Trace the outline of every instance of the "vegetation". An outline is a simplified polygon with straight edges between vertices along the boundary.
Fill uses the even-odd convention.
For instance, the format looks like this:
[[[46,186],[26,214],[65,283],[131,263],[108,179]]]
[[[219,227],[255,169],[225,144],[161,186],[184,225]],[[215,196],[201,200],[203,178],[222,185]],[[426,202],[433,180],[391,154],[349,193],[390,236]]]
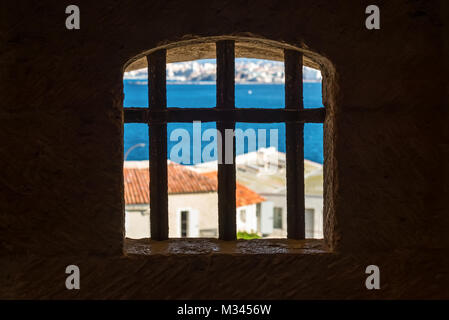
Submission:
[[[238,231],[240,232],[237,232],[237,239],[251,240],[252,239],[259,239],[262,237],[255,233],[242,232]]]

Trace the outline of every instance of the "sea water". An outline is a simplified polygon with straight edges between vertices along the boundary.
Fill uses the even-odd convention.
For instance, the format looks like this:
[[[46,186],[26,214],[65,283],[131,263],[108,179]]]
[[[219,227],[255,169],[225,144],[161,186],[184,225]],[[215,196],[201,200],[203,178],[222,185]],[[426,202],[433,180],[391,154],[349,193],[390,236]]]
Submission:
[[[235,93],[236,108],[281,108],[285,107],[284,84],[236,84]],[[216,84],[173,84],[167,83],[167,107],[207,108],[215,106]],[[148,126],[144,124],[125,124],[124,139],[124,151],[127,156],[127,160],[149,160],[148,143]],[[304,158],[323,164],[323,125],[310,123],[304,125]],[[124,80],[124,107],[148,107],[148,92],[147,81],[141,80]],[[278,138],[277,149],[285,153],[285,123],[237,123],[235,127],[244,130],[249,129],[266,129],[266,137],[265,146],[270,146],[270,129],[276,129]],[[314,108],[323,107],[321,86],[321,82],[305,82],[303,86],[304,108]],[[168,137],[168,159],[172,147],[180,141],[170,141],[170,136],[173,130],[180,128],[192,133],[194,126],[190,123],[169,123],[167,127]],[[216,127],[214,123],[201,123],[201,131]],[[242,151],[244,153],[255,150],[249,150],[246,144]],[[144,143],[145,147],[136,147],[129,151],[131,147]],[[211,142],[202,142],[202,147]],[[257,144],[256,149],[260,148]]]

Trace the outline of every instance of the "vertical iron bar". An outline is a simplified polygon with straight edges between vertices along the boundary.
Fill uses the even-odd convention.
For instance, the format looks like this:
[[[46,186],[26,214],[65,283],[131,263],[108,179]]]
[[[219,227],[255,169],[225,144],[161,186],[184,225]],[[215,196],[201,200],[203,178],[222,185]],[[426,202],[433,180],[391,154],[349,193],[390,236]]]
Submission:
[[[168,239],[168,188],[167,165],[167,127],[166,123],[151,122],[149,125],[149,148],[150,170],[150,215],[151,237],[154,240],[164,240]],[[148,68],[148,86],[149,108],[151,110],[158,111],[166,109],[166,50],[162,49],[154,52],[147,56]]]
[[[218,200],[219,239],[224,240],[236,240],[236,181],[235,158],[235,139],[234,135],[235,121],[217,121],[217,132],[221,134],[222,140],[221,146],[218,145]],[[224,40],[216,42],[217,81],[217,90],[216,94],[217,104],[217,108],[224,109],[235,109],[235,43],[231,40]],[[226,142],[226,130],[232,129],[232,141]]]
[[[286,123],[286,135],[287,195],[287,237],[290,239],[305,239],[305,199],[304,176],[304,146],[303,135],[304,125],[301,123]],[[302,67],[303,56],[301,52],[290,50],[284,50],[285,80],[285,108],[291,110],[299,110],[303,109],[303,98]]]

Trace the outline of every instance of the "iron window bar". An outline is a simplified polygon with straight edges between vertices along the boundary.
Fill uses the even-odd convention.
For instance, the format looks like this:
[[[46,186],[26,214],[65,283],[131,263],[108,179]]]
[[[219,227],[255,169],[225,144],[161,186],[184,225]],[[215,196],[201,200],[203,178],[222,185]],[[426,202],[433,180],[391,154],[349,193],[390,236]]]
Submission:
[[[167,108],[166,91],[166,49],[161,49],[147,55],[148,69],[148,90],[149,104],[148,108],[124,108],[124,123],[145,123],[149,125],[150,202],[151,240],[168,240],[168,188],[167,165],[167,122],[191,122],[195,121],[216,122],[218,130],[224,138],[226,129],[235,129],[235,122],[268,123],[286,123],[287,228],[287,239],[305,239],[304,143],[303,139],[304,123],[324,123],[325,108],[304,109],[302,78],[303,55],[299,51],[284,49],[285,82],[285,108],[269,109],[255,108],[235,109],[235,42],[231,40],[216,41],[217,82],[216,89],[216,108]],[[218,165],[218,205],[219,239],[228,241],[236,240],[236,181],[235,158],[235,138],[233,137],[233,150],[232,155],[225,154],[226,150],[224,143],[218,148],[218,159],[223,159]],[[231,157],[232,163],[226,163],[224,159]]]

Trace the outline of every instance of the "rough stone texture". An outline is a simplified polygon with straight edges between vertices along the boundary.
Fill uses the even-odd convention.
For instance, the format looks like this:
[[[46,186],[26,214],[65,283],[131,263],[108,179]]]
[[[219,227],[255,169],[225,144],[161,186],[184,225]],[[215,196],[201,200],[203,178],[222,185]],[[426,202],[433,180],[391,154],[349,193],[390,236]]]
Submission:
[[[364,26],[366,3],[359,1],[210,1],[78,1],[81,11],[81,31],[65,30],[65,1],[3,1],[0,6],[0,119],[0,165],[0,298],[388,298],[449,298],[449,248],[448,183],[449,179],[448,82],[449,31],[448,4],[444,1],[376,1],[381,9],[381,30],[369,31]],[[261,252],[259,243],[247,244],[245,251],[237,248],[215,252],[209,250],[216,244],[169,241],[156,252],[136,251],[137,243],[129,243],[123,256],[124,217],[122,164],[123,158],[123,69],[150,50],[180,41],[221,36],[262,39],[258,43],[278,43],[300,49],[322,69],[324,75],[323,96],[327,112],[325,139],[325,182],[326,242],[318,252],[305,250],[281,252],[286,245],[273,244],[274,249]],[[79,264],[82,274],[82,291],[69,291],[64,289],[65,267],[69,264]],[[365,267],[376,263],[381,269],[381,291],[369,291],[364,288]],[[186,246],[193,249],[179,254]],[[317,245],[306,241],[304,247]]]
[[[253,38],[242,36],[220,36],[218,37],[203,37],[172,43],[151,49],[142,53],[130,60],[126,66],[125,71],[129,71],[148,67],[145,56],[149,53],[163,48],[167,49],[167,63],[187,61],[198,59],[216,59],[216,49],[215,42],[221,40],[235,40],[235,58],[243,57],[247,58],[266,59],[280,61],[284,61],[284,54],[283,49],[297,49],[296,47],[283,43],[263,39]],[[305,50],[305,54],[303,64],[310,67],[320,69],[319,64],[314,61],[316,54]]]

